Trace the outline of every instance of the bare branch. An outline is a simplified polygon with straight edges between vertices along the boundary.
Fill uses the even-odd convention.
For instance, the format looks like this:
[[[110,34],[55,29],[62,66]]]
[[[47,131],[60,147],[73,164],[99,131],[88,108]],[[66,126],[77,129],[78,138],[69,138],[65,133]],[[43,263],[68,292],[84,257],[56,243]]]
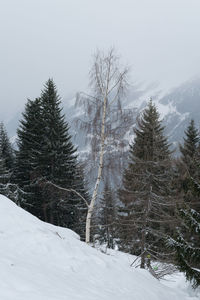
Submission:
[[[50,185],[60,190],[67,192],[72,192],[76,194],[78,196],[83,200],[87,207],[88,208],[89,206],[86,200],[80,193],[75,190],[71,188],[70,189],[64,188],[58,185],[53,183],[50,181],[46,181],[43,179],[41,179],[37,182],[40,183],[41,183],[45,185]]]

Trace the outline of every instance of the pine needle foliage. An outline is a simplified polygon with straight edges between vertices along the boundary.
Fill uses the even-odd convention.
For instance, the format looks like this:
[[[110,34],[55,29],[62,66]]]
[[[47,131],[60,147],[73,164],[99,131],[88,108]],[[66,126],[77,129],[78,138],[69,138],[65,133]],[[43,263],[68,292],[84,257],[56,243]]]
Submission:
[[[15,174],[16,181],[23,190],[20,201],[22,206],[35,215],[43,220],[60,226],[64,226],[75,230],[81,226],[77,226],[81,219],[80,210],[85,214],[87,208],[80,198],[75,193],[69,192],[67,193],[53,186],[53,184],[61,188],[72,189],[84,194],[83,196],[87,195],[84,182],[83,175],[79,169],[77,158],[77,150],[72,143],[68,125],[62,112],[61,101],[54,83],[50,78],[46,83],[40,97],[34,101],[28,100],[18,131],[18,147]]]
[[[168,225],[171,218],[174,203],[173,203],[171,195],[172,170],[169,146],[167,139],[164,135],[164,128],[161,123],[157,110],[154,104],[150,101],[147,107],[143,112],[142,116],[138,118],[137,127],[134,131],[135,133],[135,140],[130,146],[129,164],[124,174],[123,181],[123,188],[119,190],[119,195],[121,203],[118,215],[120,227],[119,229],[120,243],[120,248],[125,251],[142,256],[141,267],[144,268],[145,262],[145,254],[150,251],[152,255],[161,257],[163,252],[165,251],[163,243],[163,237],[167,230],[170,230]]]
[[[99,206],[100,206],[98,218],[98,231],[99,237],[98,239],[100,243],[104,245],[108,248],[114,249],[116,245],[116,206],[117,208],[116,201],[116,196],[110,185],[107,179],[104,189],[103,194],[100,200]]]
[[[17,190],[17,186],[16,186],[12,183],[12,179],[14,166],[14,161],[15,159],[14,155],[14,151],[8,137],[7,132],[4,126],[3,122],[1,122],[0,125],[0,193],[10,198],[11,200],[16,201]]]
[[[193,193],[193,182],[191,178],[198,181],[198,178],[200,178],[200,138],[199,133],[195,125],[194,120],[191,120],[190,123],[185,132],[184,142],[183,145],[180,145],[180,150],[181,154],[180,158],[178,162],[178,169],[179,177],[178,179],[180,188],[180,192],[182,192],[182,196],[184,203],[189,203],[190,207],[196,209],[200,212],[200,204],[197,195]]]
[[[168,238],[167,245],[176,252],[175,260],[179,270],[185,273],[187,280],[191,282],[194,288],[200,286],[200,269],[199,271],[200,263],[200,214],[195,211],[196,210],[190,209],[181,209],[179,214],[184,226],[184,235],[179,227],[177,230],[177,233],[175,237]],[[193,239],[187,239],[188,235],[185,235],[185,229],[193,236]]]

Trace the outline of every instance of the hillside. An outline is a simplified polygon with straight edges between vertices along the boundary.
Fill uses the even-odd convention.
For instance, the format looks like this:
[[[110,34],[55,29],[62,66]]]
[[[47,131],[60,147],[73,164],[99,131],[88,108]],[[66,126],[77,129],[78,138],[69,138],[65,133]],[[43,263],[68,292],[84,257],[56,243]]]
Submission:
[[[181,287],[177,287],[177,283],[173,282],[174,287],[172,288],[166,286],[154,279],[147,271],[130,268],[130,263],[134,258],[119,252],[112,251],[110,255],[106,255],[80,241],[77,235],[72,231],[45,223],[36,218],[17,206],[7,198],[1,195],[0,201],[0,299],[5,300],[64,300],[68,299],[73,300],[119,300],[124,299],[129,300],[167,300],[171,299],[175,300],[198,299],[193,292],[193,298],[189,297],[188,290],[181,276]],[[168,286],[172,284],[171,282],[167,282]]]
[[[188,126],[191,119],[193,118],[195,122],[198,129],[200,125],[200,120],[199,116],[200,112],[200,78],[195,78],[184,83],[180,86],[174,89],[163,97],[159,102],[160,105],[167,108],[167,112],[164,117],[164,122],[167,129],[167,133],[171,142],[176,146],[178,146],[178,143],[183,141],[184,132]]]

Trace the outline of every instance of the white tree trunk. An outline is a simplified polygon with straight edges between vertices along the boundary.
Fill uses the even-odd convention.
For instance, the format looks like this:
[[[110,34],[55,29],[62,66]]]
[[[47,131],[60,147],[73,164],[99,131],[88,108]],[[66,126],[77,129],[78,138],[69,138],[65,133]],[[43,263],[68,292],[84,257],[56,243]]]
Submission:
[[[103,114],[102,118],[101,137],[101,142],[100,155],[100,159],[99,163],[97,180],[96,181],[95,186],[92,197],[91,202],[88,209],[86,221],[86,240],[85,238],[86,243],[90,243],[91,224],[92,212],[93,214],[94,206],[96,201],[99,185],[101,180],[103,165],[104,150],[105,142],[105,125],[106,113],[107,101],[107,97],[104,98]]]
[[[121,72],[119,68],[118,58],[115,54],[114,48],[111,48],[107,55],[98,51],[95,57],[94,63],[91,70],[90,74],[91,84],[96,91],[97,97],[95,100],[102,102],[103,106],[101,125],[101,132],[100,153],[99,164],[97,177],[94,189],[92,196],[91,202],[88,206],[88,211],[86,221],[86,243],[90,243],[91,227],[91,220],[95,205],[96,200],[98,193],[99,186],[102,176],[103,165],[105,142],[105,124],[107,113],[108,105],[109,103],[109,107],[117,98],[123,90],[123,89],[126,84],[126,76],[128,69],[126,68]],[[112,101],[108,98],[112,96]]]

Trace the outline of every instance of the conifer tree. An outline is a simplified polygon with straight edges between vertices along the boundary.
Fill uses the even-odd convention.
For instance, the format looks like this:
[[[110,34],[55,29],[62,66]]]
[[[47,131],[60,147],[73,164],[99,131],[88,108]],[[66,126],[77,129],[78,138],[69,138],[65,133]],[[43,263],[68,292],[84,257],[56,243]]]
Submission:
[[[69,133],[69,127],[60,108],[61,103],[53,80],[49,79],[46,84],[40,98],[33,101],[28,101],[18,132],[18,147],[15,174],[16,181],[23,191],[21,198],[21,202],[23,207],[43,220],[54,224],[67,227],[80,232],[77,225],[80,220],[80,211],[82,206],[85,214],[85,203],[75,193],[59,190],[59,187],[69,189],[77,190],[78,192],[87,194],[84,184],[84,180],[82,175],[78,168],[76,150],[71,141],[71,137]]]
[[[141,268],[145,268],[145,258],[147,253],[151,253],[154,257],[162,258],[162,254],[164,250],[164,233],[169,229],[168,224],[172,214],[173,204],[171,197],[171,192],[172,172],[169,145],[164,134],[164,128],[161,123],[157,109],[151,100],[142,115],[138,120],[137,128],[134,130],[135,134],[135,139],[133,143],[130,147],[130,154],[128,167],[125,171],[123,179],[123,187],[119,192],[121,204],[118,215],[120,228],[119,233],[121,243],[119,247],[125,251],[141,256]]]
[[[100,243],[104,244],[109,248],[115,249],[116,241],[116,204],[114,200],[114,192],[111,188],[108,182],[109,181],[106,181],[103,193],[103,197],[100,200],[99,207],[100,205],[100,207],[98,219],[99,226],[98,224],[99,230],[99,239]]]
[[[46,84],[41,96],[42,115],[44,124],[43,142],[41,148],[41,159],[40,166],[42,175],[44,179],[65,188],[72,188],[78,191],[83,188],[83,184],[81,182],[81,177],[80,172],[78,175],[77,166],[77,157],[76,150],[71,141],[71,137],[69,133],[69,127],[65,120],[64,116],[60,107],[61,102],[54,83],[53,80],[49,79]],[[73,224],[77,224],[79,220],[77,219],[79,214],[77,206],[79,205],[85,206],[81,199],[74,193],[70,193],[66,196],[56,197],[55,194],[59,192],[57,191],[49,193],[47,189],[44,195],[44,199],[48,199],[45,204],[47,208],[46,212],[46,216],[51,222],[74,229]],[[64,213],[65,217],[60,218],[58,213],[55,212],[61,209],[67,208]],[[45,196],[47,191],[48,197]]]
[[[5,160],[3,157],[2,152],[1,145],[1,141],[0,143],[0,193],[6,196],[8,196],[9,192],[8,191],[8,185],[7,185],[10,181],[11,174],[6,167]]]
[[[23,118],[20,122],[20,125],[17,131],[18,138],[17,139],[17,143],[18,149],[16,153],[16,161],[17,159],[16,168],[17,180],[18,184],[23,186],[30,183],[30,176],[35,176],[32,174],[37,167],[39,162],[38,159],[41,153],[40,149],[41,147],[43,130],[42,126],[43,124],[42,120],[41,107],[41,101],[38,97],[34,101],[28,100],[27,104],[26,104],[24,113],[22,114]]]
[[[183,199],[183,203],[190,203],[190,208],[198,209],[197,206],[199,206],[199,200],[192,191],[193,189],[191,180],[191,176],[196,181],[200,176],[200,171],[199,167],[200,161],[200,150],[199,146],[200,140],[199,134],[197,129],[195,126],[194,120],[191,120],[189,125],[185,132],[184,142],[183,145],[180,145],[180,150],[181,154],[180,158],[177,163],[177,167],[179,175],[177,183],[179,187],[179,197]]]
[[[14,152],[12,146],[10,142],[5,128],[3,122],[1,122],[0,125],[0,134],[1,150],[1,154],[3,158],[5,161],[5,167],[10,171],[12,171],[14,167]]]
[[[41,108],[41,101],[38,97],[34,101],[28,100],[23,114],[23,118],[20,122],[20,125],[17,131],[18,136],[17,141],[18,149],[16,152],[16,161],[14,173],[14,182],[18,185],[20,189],[18,202],[20,203],[20,206],[27,210],[31,213],[42,219],[43,219],[43,215],[41,194],[41,190],[35,181],[40,174],[38,170],[40,163],[41,147],[43,131],[43,126]]]
[[[5,128],[3,122],[1,122],[0,125],[0,193],[6,196],[12,200],[16,202],[17,202],[16,195],[17,197],[17,186],[15,186],[12,182],[12,178],[14,166],[14,153]]]
[[[185,132],[184,143],[183,145],[180,145],[181,158],[184,163],[186,164],[189,171],[194,167],[194,158],[196,154],[200,140],[198,131],[196,127],[195,128],[195,124],[194,120],[191,120],[189,125]]]
[[[175,236],[168,237],[167,243],[170,248],[176,252],[175,261],[178,266],[179,270],[185,273],[186,279],[192,283],[194,288],[200,285],[200,270],[199,272],[200,264],[200,214],[195,210],[191,208],[187,206],[184,208],[180,209],[179,214],[181,221],[182,226],[178,227],[177,231]],[[191,181],[193,182],[193,193],[200,198],[200,184],[195,181],[191,177]]]

